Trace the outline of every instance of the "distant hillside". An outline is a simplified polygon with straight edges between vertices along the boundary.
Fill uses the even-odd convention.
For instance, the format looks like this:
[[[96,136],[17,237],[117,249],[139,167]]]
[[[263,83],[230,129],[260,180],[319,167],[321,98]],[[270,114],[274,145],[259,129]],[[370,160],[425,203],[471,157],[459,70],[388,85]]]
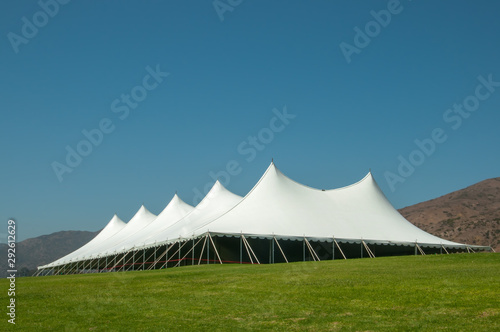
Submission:
[[[434,199],[398,210],[404,217],[417,226],[430,233],[448,240],[462,243],[491,246],[498,252],[500,248],[500,178],[493,178],[478,183],[468,187]]]
[[[62,231],[48,235],[44,235],[39,237],[27,239],[16,244],[16,267],[18,271],[18,275],[24,275],[34,271],[37,266],[44,265],[64,256],[69,253],[77,249],[88,242],[98,234],[98,232],[76,231]],[[5,277],[7,268],[7,260],[0,260],[0,277]],[[7,244],[0,244],[0,253],[2,253],[2,257],[7,257]]]

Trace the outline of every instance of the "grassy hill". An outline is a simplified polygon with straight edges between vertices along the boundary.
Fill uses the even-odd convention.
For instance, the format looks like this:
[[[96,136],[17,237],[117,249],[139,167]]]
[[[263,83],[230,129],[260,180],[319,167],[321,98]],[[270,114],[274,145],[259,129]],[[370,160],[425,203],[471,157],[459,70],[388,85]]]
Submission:
[[[411,330],[490,331],[500,330],[500,253],[393,257],[266,265],[216,265],[190,266],[165,270],[30,278],[17,278],[17,315],[16,328],[26,331],[144,331],[199,330],[269,330],[296,331],[300,330],[405,331]],[[7,291],[1,291],[1,303],[8,303]],[[8,289],[7,279],[0,282],[0,289]],[[2,331],[11,328],[4,317]]]

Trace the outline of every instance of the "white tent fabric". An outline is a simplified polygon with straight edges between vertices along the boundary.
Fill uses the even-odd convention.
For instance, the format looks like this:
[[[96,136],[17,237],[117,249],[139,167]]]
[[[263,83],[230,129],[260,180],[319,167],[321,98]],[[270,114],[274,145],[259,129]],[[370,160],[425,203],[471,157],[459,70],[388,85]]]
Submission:
[[[162,231],[192,212],[195,208],[181,200],[176,193],[173,198],[160,214],[148,225],[140,230],[132,234],[116,245],[107,249],[107,252],[114,252],[121,253],[126,252],[138,246],[149,244],[154,245],[154,241],[151,243],[145,240],[153,234],[161,234]]]
[[[238,205],[217,219],[211,220],[194,231],[194,238],[207,232],[236,235],[241,234],[266,236],[324,238],[330,238],[374,241],[380,243],[417,243],[442,245],[461,245],[434,236],[418,228],[409,222],[392,206],[369,173],[359,182],[343,188],[325,191],[311,188],[298,183],[288,178],[272,163],[258,183]]]
[[[159,233],[153,234],[146,238],[142,247],[150,247],[155,244],[164,243],[168,240],[177,240],[183,238],[191,237],[195,229],[213,220],[222,215],[232,208],[244,198],[235,194],[226,189],[219,181],[216,181],[210,191],[198,205],[187,215]]]
[[[76,262],[110,256],[134,250],[139,250],[200,237],[208,233],[213,235],[236,236],[244,235],[250,237],[292,239],[308,238],[329,241],[336,239],[342,242],[409,245],[416,244],[433,247],[468,248],[466,245],[442,239],[419,229],[404,218],[389,202],[370,173],[357,183],[339,189],[325,190],[314,189],[291,180],[276,168],[273,162],[255,186],[244,198],[230,192],[218,180],[202,201],[195,207],[185,203],[176,194],[162,212],[157,217],[142,206],[126,225],[115,215],[105,228],[91,241],[79,249],[52,263],[38,268],[48,268]]]
[[[94,246],[77,257],[76,260],[89,259],[95,258],[100,256],[104,254],[110,254],[114,253],[110,249],[117,245],[121,243],[129,237],[144,228],[152,222],[156,217],[156,216],[146,209],[143,204],[140,208],[132,218],[121,231],[117,233],[104,242],[99,244],[98,246]]]
[[[86,244],[78,249],[59,259],[51,263],[41,267],[42,268],[56,266],[60,264],[67,263],[73,260],[85,252],[106,242],[106,240],[122,230],[127,224],[124,222],[115,214],[105,227],[91,240]]]

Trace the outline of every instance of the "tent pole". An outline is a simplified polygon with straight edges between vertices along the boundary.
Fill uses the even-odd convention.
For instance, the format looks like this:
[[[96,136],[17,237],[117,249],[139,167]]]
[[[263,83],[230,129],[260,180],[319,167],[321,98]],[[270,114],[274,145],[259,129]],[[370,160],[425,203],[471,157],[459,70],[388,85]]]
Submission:
[[[146,256],[145,258],[146,253],[146,249],[144,247],[143,249],[143,260],[142,269],[144,272],[146,261]]]
[[[192,243],[193,243],[191,259],[192,264],[190,265],[194,265],[195,255],[195,251],[194,249],[196,245],[195,244],[195,240],[193,237]]]
[[[220,264],[223,264],[218,252],[213,240],[209,232],[208,235],[208,236],[214,248],[215,254],[216,252],[217,257],[219,260]]]
[[[249,243],[247,239],[243,236],[243,240],[245,241],[247,245],[254,257],[258,264],[260,264],[260,262],[254,252]]]
[[[92,273],[92,264],[93,260],[91,259],[89,259],[87,270],[90,271],[87,273]]]
[[[270,243],[273,241],[271,240],[270,239],[269,254],[269,264],[272,264],[272,244],[274,243]]]
[[[284,258],[286,262],[287,264],[288,262],[287,257],[285,255],[277,239],[276,238],[275,236],[274,239],[278,247]]]
[[[334,243],[335,239],[332,243],[332,260],[335,260],[335,241]],[[333,238],[334,240],[334,237]]]
[[[166,249],[164,253],[159,257],[156,259],[155,260],[154,264],[149,267],[148,270],[155,269],[157,264],[158,264],[158,263],[163,257],[164,256],[168,254],[168,247],[169,247],[167,243],[166,245]],[[155,258],[156,256],[156,251],[155,253]],[[163,266],[160,267],[160,268],[161,269]]]
[[[334,237],[334,242],[337,246],[342,255],[345,260],[346,258],[346,257],[343,252],[335,238]]]
[[[441,248],[445,250],[444,251],[447,253],[445,254],[449,254],[449,253],[446,248],[442,245],[441,244]]]
[[[118,255],[114,254],[112,259],[111,262],[108,263],[106,267],[106,272],[109,272],[114,269],[114,268],[116,264],[116,256]]]
[[[276,263],[275,262],[275,251],[274,242],[271,238],[272,250],[272,264]]]
[[[81,270],[79,267],[79,264],[77,264],[81,262],[76,262],[76,265],[75,274],[79,274]]]
[[[202,236],[196,243],[197,244],[193,244],[193,246],[185,255],[182,259],[183,261],[184,259],[184,258],[188,256],[190,252],[193,252],[194,254],[194,250],[195,248],[198,244],[203,238]],[[175,266],[175,267],[179,266],[179,265],[181,261],[179,261]],[[194,238],[193,241],[194,243]]]
[[[246,242],[244,241],[244,237],[245,236],[241,235],[241,240],[242,238],[243,243],[245,246],[245,248],[247,252],[247,254],[250,260],[251,264],[254,264],[253,260],[248,247]]]
[[[240,235],[240,247],[239,251],[240,257],[240,264],[242,264],[242,239]]]
[[[415,243],[416,249],[417,250],[418,248],[418,252],[419,251],[421,255],[425,255],[425,253],[417,243]]]
[[[146,263],[146,262],[150,260],[149,259],[154,255],[156,256],[156,247],[154,247],[153,253],[146,259],[144,255],[143,259],[144,257],[143,262],[143,263],[141,268],[138,269],[141,269],[142,267],[143,272],[146,268],[145,269]],[[154,258],[154,261],[156,261],[156,258]],[[150,268],[146,269],[149,270],[149,269]],[[146,250],[145,248],[144,251]],[[145,251],[144,254],[145,256]]]
[[[132,264],[130,268],[133,270],[135,270],[135,264],[136,260],[135,259],[136,253],[134,250],[132,253]],[[129,270],[128,268],[127,271]]]
[[[371,250],[366,243],[367,242],[362,241],[362,243],[364,246],[370,258],[375,258],[375,256]]]
[[[132,253],[132,257],[125,261],[125,258],[124,260],[123,270],[124,272],[129,270],[132,267],[135,262],[135,251],[132,249],[125,254],[125,257],[130,253]],[[126,269],[126,265],[132,260],[132,266]]]
[[[320,261],[319,257],[316,253],[312,247],[312,246],[306,238],[304,238],[309,250],[312,257],[314,261]]]
[[[184,242],[181,247],[181,244],[180,246],[181,241],[178,241],[179,247],[176,252],[173,253],[171,257],[167,259],[166,263],[163,265],[166,265],[169,261],[173,259],[176,254],[178,254],[179,251],[180,253],[180,251],[188,241],[184,241]],[[178,260],[179,263],[182,260]]]
[[[198,261],[198,265],[200,265],[203,255],[206,243],[207,243],[207,238],[205,235],[205,239],[203,243],[202,249],[200,255],[200,257]]]
[[[207,264],[210,264],[210,246],[207,242]],[[208,239],[209,233],[207,233],[207,241]]]
[[[118,272],[123,271],[125,271],[125,267],[127,263],[130,259],[127,260],[127,256],[130,252],[130,251],[125,253],[122,259],[122,265],[119,267]]]
[[[178,259],[179,263],[181,260],[181,245],[179,241]]]
[[[303,260],[305,263],[305,238],[304,236],[303,243]]]
[[[153,262],[154,262],[153,266],[156,264],[157,254],[158,247],[156,245],[154,248],[154,258]],[[154,267],[153,268],[154,270]],[[149,271],[149,268],[148,269]]]
[[[72,273],[75,268],[74,267],[70,262],[69,266],[69,270],[68,274],[74,274]]]

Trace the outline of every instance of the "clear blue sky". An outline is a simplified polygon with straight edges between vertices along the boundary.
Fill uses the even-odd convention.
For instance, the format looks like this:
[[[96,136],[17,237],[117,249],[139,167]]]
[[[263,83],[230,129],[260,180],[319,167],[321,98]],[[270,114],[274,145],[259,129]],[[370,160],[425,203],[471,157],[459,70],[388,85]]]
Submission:
[[[500,174],[500,86],[500,19],[500,3],[493,1],[321,1],[218,1],[187,1],[74,1],[62,4],[42,0],[48,15],[37,1],[9,1],[0,3],[1,58],[0,103],[1,110],[0,217],[6,227],[0,233],[4,242],[8,218],[17,218],[19,240],[63,230],[100,230],[116,212],[126,222],[142,204],[157,215],[176,192],[189,204],[197,198],[195,192],[214,180],[208,173],[234,167],[227,188],[244,196],[260,178],[273,157],[279,169],[296,181],[318,188],[337,188],[360,180],[371,169],[381,188],[396,208],[422,202]],[[68,147],[89,155],[70,160],[74,168],[66,162]],[[417,165],[410,169],[400,166],[402,158]],[[82,134],[84,130],[94,134],[95,146]],[[286,109],[289,119],[272,120]],[[109,133],[95,134],[100,125]],[[59,166],[60,182],[53,165]],[[420,149],[414,140],[425,142]]]

